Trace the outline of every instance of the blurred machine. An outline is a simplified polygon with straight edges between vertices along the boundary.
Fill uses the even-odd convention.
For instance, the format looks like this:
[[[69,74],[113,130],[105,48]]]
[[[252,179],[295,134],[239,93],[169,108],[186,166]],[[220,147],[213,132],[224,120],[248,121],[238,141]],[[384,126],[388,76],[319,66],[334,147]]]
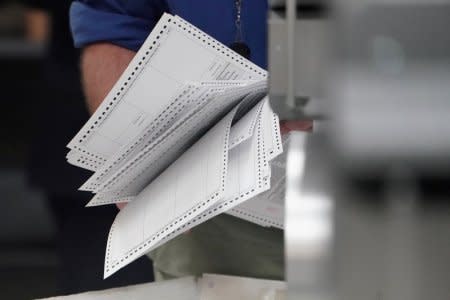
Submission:
[[[269,60],[271,104],[282,119],[316,119],[314,134],[294,134],[288,151],[286,205],[286,257],[289,299],[344,299],[348,300],[371,299],[449,299],[450,295],[450,160],[450,37],[450,0],[336,0],[332,2],[287,0],[283,1],[270,1],[271,11],[269,18]]]

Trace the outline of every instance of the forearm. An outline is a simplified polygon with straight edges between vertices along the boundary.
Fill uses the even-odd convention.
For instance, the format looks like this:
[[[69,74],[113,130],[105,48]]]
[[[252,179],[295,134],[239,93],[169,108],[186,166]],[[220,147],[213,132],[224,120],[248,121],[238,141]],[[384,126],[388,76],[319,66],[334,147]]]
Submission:
[[[86,47],[83,51],[81,60],[82,82],[86,101],[89,110],[92,114],[101,103],[135,55],[133,51],[107,43],[98,43]]]

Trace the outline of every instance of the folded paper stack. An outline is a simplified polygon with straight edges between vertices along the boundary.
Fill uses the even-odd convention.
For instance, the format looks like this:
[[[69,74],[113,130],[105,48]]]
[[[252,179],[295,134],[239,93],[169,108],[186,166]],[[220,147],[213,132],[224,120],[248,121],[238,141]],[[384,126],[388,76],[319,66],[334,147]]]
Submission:
[[[68,163],[95,172],[79,189],[95,194],[87,206],[92,206],[130,202],[117,216],[110,229],[105,260],[105,277],[181,233],[221,213],[228,213],[263,226],[283,227],[283,202],[270,190],[271,184],[277,186],[283,182],[284,174],[279,168],[272,170],[270,164],[283,151],[278,118],[271,108],[267,99],[267,72],[260,68],[177,16],[164,14],[132,61],[97,110],[69,144]]]

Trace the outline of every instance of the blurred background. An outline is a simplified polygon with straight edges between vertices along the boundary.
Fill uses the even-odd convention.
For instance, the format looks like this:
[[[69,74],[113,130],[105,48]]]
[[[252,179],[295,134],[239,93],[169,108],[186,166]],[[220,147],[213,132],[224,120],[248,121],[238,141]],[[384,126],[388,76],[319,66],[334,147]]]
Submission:
[[[117,211],[115,207],[88,209],[83,208],[88,196],[75,191],[89,175],[79,168],[72,167],[65,162],[66,144],[88,118],[79,82],[78,53],[73,47],[69,27],[68,12],[71,1],[24,0],[20,1],[0,1],[0,58],[3,113],[0,119],[0,189],[3,214],[0,218],[0,299],[30,299],[106,288],[153,280],[151,261],[146,258],[136,262],[130,269],[107,280],[102,280],[104,250],[108,231]]]
[[[0,58],[2,69],[1,76],[4,104],[1,121],[0,189],[2,196],[3,215],[0,219],[0,294],[2,299],[23,299],[54,294],[57,285],[56,281],[57,269],[60,262],[55,250],[56,226],[42,189],[31,185],[28,179],[28,167],[37,117],[33,112],[39,109],[40,104],[49,100],[45,95],[47,87],[42,76],[44,60],[47,56],[49,32],[49,15],[42,11],[28,8],[22,1],[2,1],[0,8]]]

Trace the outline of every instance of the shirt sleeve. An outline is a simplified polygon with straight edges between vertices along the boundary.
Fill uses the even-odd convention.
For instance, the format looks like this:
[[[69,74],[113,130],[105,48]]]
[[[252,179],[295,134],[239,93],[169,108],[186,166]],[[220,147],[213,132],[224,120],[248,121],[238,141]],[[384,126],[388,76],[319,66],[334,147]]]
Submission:
[[[168,11],[165,1],[139,0],[79,0],[73,2],[70,9],[70,23],[75,46],[79,48],[98,42],[108,42],[132,50],[137,51],[143,43],[151,30],[160,18],[164,11]]]

